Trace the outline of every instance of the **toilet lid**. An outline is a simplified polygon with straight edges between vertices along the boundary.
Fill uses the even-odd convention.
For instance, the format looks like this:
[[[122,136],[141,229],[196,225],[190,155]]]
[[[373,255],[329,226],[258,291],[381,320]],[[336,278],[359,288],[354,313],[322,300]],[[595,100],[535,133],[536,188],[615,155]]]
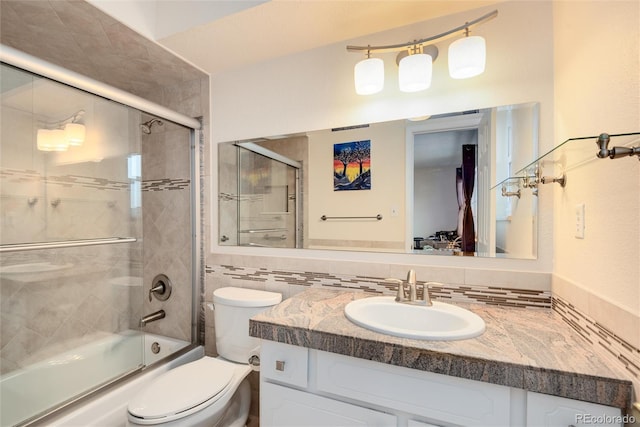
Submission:
[[[204,357],[195,361],[170,370],[163,374],[129,402],[128,409],[129,413],[137,417],[147,419],[155,419],[171,416],[199,405],[211,399],[222,391],[231,381],[234,370],[232,365],[228,362],[209,357]]]
[[[221,304],[238,307],[267,307],[275,305],[282,301],[282,296],[280,293],[265,291],[243,288],[227,287],[216,289],[213,293],[213,300],[214,304]]]

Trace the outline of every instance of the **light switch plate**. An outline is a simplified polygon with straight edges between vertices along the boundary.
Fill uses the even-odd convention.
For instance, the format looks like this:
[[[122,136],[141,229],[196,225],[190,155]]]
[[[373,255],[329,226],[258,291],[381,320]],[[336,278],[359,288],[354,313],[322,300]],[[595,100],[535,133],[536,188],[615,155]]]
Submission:
[[[584,203],[576,205],[575,210],[575,238],[580,239],[585,239],[585,204]]]

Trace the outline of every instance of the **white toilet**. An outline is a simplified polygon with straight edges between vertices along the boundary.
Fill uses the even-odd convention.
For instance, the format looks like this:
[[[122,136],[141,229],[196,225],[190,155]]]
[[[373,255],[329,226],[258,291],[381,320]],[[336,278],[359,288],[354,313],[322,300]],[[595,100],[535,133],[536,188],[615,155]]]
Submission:
[[[278,304],[282,299],[281,294],[240,288],[227,287],[214,290],[213,299],[217,350],[219,354],[218,358],[206,357],[173,369],[162,375],[146,387],[128,403],[128,425],[159,425],[163,427],[185,426],[198,427],[202,426],[241,427],[245,425],[248,415],[251,397],[247,376],[251,370],[248,364],[250,352],[258,346],[261,341],[248,335],[249,319],[268,307]]]

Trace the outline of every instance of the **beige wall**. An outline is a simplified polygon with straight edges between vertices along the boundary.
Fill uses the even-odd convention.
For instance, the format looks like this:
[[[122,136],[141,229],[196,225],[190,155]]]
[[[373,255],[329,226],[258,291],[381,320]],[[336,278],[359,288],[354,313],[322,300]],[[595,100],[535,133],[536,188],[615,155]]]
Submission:
[[[335,241],[342,248],[352,248],[356,250],[366,250],[371,247],[386,247],[392,250],[404,251],[405,161],[405,130],[403,121],[389,124],[372,124],[370,127],[336,132],[329,130],[314,133],[310,135],[309,145],[310,159],[308,170],[309,193],[313,195],[309,200],[309,247],[316,248],[323,246],[321,240]],[[370,190],[333,191],[333,150],[335,144],[362,140],[371,140],[371,175],[372,185]],[[384,216],[382,221],[373,220],[343,221],[332,220],[322,221],[321,216],[374,216],[378,214]],[[393,206],[400,208],[395,217],[390,214]]]
[[[637,158],[595,159],[596,146],[593,140],[583,141],[593,152],[592,160],[573,168],[567,172],[567,185],[565,189],[555,188],[555,240],[554,291],[563,294],[578,307],[637,346],[640,342],[640,228],[638,217],[640,210],[640,168]],[[614,2],[554,2],[556,131],[555,144],[568,138],[595,135],[603,133],[640,132],[640,4],[636,1]],[[586,230],[584,239],[574,239],[576,205],[585,203]],[[611,146],[620,140],[612,139]]]

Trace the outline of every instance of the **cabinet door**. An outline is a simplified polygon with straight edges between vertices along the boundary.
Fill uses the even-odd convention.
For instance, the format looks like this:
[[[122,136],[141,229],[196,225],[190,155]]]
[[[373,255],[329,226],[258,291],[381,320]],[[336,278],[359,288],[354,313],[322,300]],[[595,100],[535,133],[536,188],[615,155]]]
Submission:
[[[397,425],[396,416],[345,403],[262,381],[260,393],[260,427],[302,427],[311,426],[342,427],[373,426],[388,427]]]
[[[469,427],[508,426],[510,422],[511,391],[508,387],[453,377],[334,354],[316,350],[317,389],[321,392],[407,413],[444,423]]]
[[[597,404],[536,393],[527,392],[527,426],[532,427],[547,427],[588,426],[594,427],[611,426],[622,426],[622,418],[620,409]]]

